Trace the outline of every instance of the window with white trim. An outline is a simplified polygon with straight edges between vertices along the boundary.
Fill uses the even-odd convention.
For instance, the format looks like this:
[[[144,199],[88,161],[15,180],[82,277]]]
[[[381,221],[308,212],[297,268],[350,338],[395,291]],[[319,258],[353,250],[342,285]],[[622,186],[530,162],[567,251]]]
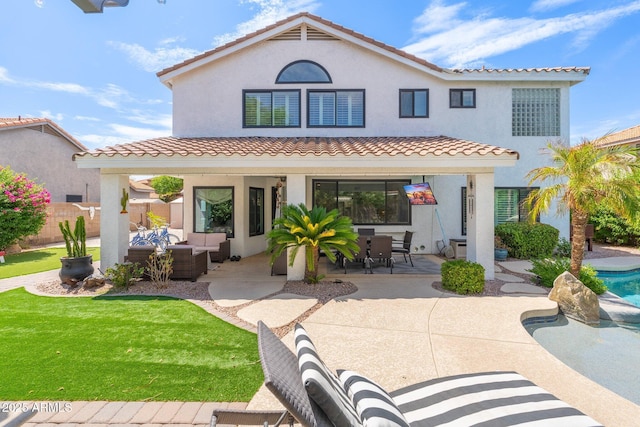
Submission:
[[[243,127],[300,127],[300,90],[290,90],[286,91],[278,90],[271,91],[265,90],[245,90],[243,93]]]
[[[527,222],[530,214],[529,207],[525,201],[531,191],[540,187],[496,187],[494,190],[494,225],[510,222]],[[467,187],[462,187],[461,191],[462,201],[462,234],[466,236],[467,222],[467,196]],[[539,217],[535,219],[539,222]]]
[[[308,123],[308,127],[364,127],[364,90],[339,90],[335,91],[317,90],[309,90],[307,94]]]

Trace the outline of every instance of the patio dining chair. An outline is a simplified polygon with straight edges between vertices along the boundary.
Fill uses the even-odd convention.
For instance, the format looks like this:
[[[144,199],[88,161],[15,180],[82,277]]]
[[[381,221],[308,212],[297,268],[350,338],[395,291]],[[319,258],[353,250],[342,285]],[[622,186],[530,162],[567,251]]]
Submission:
[[[359,235],[357,241],[358,247],[358,251],[354,255],[354,261],[360,263],[365,269],[365,274],[368,264],[370,268],[370,265],[368,262],[369,254],[369,249],[368,245],[369,237],[365,235]],[[346,275],[349,261],[343,257],[342,260],[345,273]]]
[[[395,261],[393,257],[393,247],[392,236],[388,235],[377,235],[370,237],[369,262],[377,260],[380,262],[385,264],[385,266],[390,268],[390,273],[393,274],[393,266]],[[371,264],[369,268],[371,271]]]
[[[404,260],[406,264],[407,261],[407,254],[412,267],[414,266],[411,256],[411,244],[412,240],[413,232],[409,231],[405,231],[404,237],[402,242],[398,241],[394,241],[394,246],[392,252],[395,253],[399,253],[403,254]]]

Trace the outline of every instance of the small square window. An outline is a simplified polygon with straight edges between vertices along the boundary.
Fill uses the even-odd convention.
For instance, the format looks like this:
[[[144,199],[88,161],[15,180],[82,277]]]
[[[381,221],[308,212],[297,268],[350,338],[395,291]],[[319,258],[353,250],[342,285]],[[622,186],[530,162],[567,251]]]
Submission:
[[[475,89],[450,89],[450,108],[476,108],[476,93]]]
[[[400,89],[400,118],[428,118],[428,89],[421,89],[417,90],[409,89]]]

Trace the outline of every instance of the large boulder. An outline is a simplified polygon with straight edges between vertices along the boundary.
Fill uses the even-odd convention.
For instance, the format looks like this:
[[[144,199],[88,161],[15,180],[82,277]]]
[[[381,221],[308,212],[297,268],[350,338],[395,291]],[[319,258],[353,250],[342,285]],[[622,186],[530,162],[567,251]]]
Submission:
[[[564,315],[589,325],[599,325],[600,321],[599,310],[599,301],[597,295],[569,272],[565,272],[555,279],[552,290],[549,295],[550,300],[557,302]]]

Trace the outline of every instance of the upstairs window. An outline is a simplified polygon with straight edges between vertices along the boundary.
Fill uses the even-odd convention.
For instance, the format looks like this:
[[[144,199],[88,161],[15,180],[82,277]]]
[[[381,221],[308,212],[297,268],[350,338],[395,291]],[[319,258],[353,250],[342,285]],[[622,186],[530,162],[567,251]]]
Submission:
[[[560,136],[560,89],[554,88],[533,88],[529,89],[512,89],[512,136]]]
[[[291,91],[243,91],[243,127],[300,127],[300,90],[293,90]]]
[[[400,89],[400,118],[428,118],[428,96],[429,92],[428,89]]]
[[[476,93],[475,89],[450,89],[450,108],[476,108]]]
[[[343,90],[339,91],[308,91],[308,127],[364,127],[364,90]]]
[[[289,64],[284,68],[280,72],[276,79],[276,83],[280,84],[295,83],[332,83],[331,77],[323,67],[314,62],[306,60],[301,60]]]

